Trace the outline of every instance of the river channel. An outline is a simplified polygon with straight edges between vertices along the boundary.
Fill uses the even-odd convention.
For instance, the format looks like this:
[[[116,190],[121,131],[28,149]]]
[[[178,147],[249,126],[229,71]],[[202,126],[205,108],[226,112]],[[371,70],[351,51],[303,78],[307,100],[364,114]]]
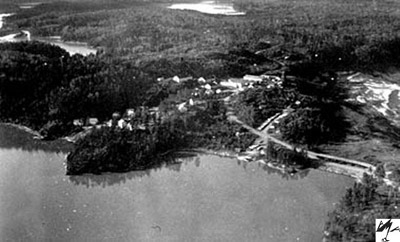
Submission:
[[[7,241],[301,241],[310,242],[322,240],[324,224],[328,213],[344,194],[346,188],[352,184],[352,179],[339,175],[313,170],[291,177],[283,177],[269,168],[255,163],[242,163],[234,159],[207,155],[196,155],[190,158],[179,158],[180,163],[156,169],[118,174],[71,176],[65,176],[64,160],[67,151],[35,140],[28,134],[8,126],[0,125],[0,241]]]

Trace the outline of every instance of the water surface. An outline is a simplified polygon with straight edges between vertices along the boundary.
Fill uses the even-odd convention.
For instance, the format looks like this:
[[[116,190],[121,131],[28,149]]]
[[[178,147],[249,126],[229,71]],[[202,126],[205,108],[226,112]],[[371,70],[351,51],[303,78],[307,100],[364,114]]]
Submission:
[[[66,51],[72,55],[76,54],[80,54],[86,56],[92,54],[96,54],[97,50],[97,49],[93,48],[82,42],[70,42],[62,41],[60,37],[59,36],[47,37],[32,37],[29,31],[20,31],[24,33],[23,37],[19,37],[17,36],[21,34],[15,33],[0,37],[0,43],[5,42],[10,42],[29,41],[34,40],[58,46],[66,50]]]
[[[51,37],[35,37],[32,39],[39,41],[44,42],[58,46],[64,49],[72,55],[75,54],[80,54],[86,56],[92,54],[96,54],[97,50],[98,49],[88,46],[86,43],[82,42],[64,41],[63,42],[59,36],[53,36]]]
[[[6,42],[10,42],[29,41],[34,40],[48,43],[54,45],[58,46],[64,49],[72,55],[76,54],[80,54],[86,56],[92,54],[96,54],[97,50],[98,49],[88,46],[87,43],[82,42],[78,42],[62,41],[60,36],[42,37],[32,37],[30,31],[23,30],[19,33],[15,33],[6,35],[0,37],[0,43]],[[11,12],[6,14],[0,14],[0,30],[2,27],[4,22],[4,18],[13,15]],[[37,5],[33,4],[32,7]]]
[[[90,175],[66,177],[63,162],[66,153],[37,149],[25,149],[25,143],[12,146],[9,140],[13,132],[0,132],[0,241],[7,241],[303,241],[308,242],[321,241],[326,215],[352,182],[350,178],[313,170],[291,179],[284,179],[269,168],[260,166],[254,163],[240,163],[233,159],[204,155],[182,160],[184,162],[157,169],[119,174]]]
[[[181,10],[191,10],[198,11],[204,13],[211,14],[232,15],[246,15],[244,14],[246,13],[237,11],[233,8],[233,4],[231,3],[217,3],[213,1],[202,1],[204,2],[196,3],[185,3],[173,4],[167,8]]]

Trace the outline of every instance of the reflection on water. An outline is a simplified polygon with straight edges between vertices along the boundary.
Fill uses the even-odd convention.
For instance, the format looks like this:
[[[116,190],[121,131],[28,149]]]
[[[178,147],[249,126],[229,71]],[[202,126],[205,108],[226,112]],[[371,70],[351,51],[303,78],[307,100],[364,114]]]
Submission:
[[[243,12],[239,12],[234,9],[232,3],[217,3],[214,1],[202,1],[204,2],[196,3],[185,3],[173,4],[167,8],[181,10],[192,10],[204,13],[210,14],[231,15],[245,15],[245,13]]]
[[[89,188],[98,186],[103,187],[124,184],[129,180],[146,177],[150,177],[152,173],[155,173],[160,170],[165,169],[172,171],[179,172],[181,171],[182,164],[188,162],[193,162],[195,167],[200,167],[201,163],[201,160],[199,155],[192,153],[180,153],[171,158],[173,163],[171,165],[171,161],[167,162],[161,166],[156,168],[144,170],[128,172],[124,173],[106,173],[99,175],[91,174],[87,174],[75,176],[69,176],[69,180],[76,185],[83,185]],[[258,163],[250,164],[251,167],[257,166],[261,171],[261,169],[270,175],[277,175],[283,179],[288,180],[297,180],[305,178],[309,173],[310,169],[303,170],[296,173],[290,174],[279,169],[274,168],[264,164]],[[237,160],[236,164],[240,167],[246,170],[250,162]]]
[[[77,176],[69,176],[69,180],[76,185],[83,185],[87,187],[87,188],[99,186],[104,188],[107,186],[119,185],[124,184],[129,180],[141,178],[146,177],[150,177],[151,173],[156,172],[162,169],[166,169],[171,171],[180,172],[182,164],[181,162],[177,162],[173,164],[164,165],[160,167],[152,169],[143,170],[124,173],[105,173],[100,175],[88,174],[81,175]],[[195,163],[197,167],[200,163],[200,159],[198,156],[194,156]]]
[[[87,188],[99,186],[104,188],[108,186],[118,185],[125,184],[127,180],[131,180],[137,178],[142,178],[146,176],[150,176],[151,170],[145,170],[141,171],[136,171],[125,173],[115,173],[98,175],[90,174],[86,174],[78,176],[69,176],[69,180],[75,185],[83,185],[87,187]]]
[[[283,180],[281,175],[270,169],[255,163],[237,163],[234,159],[205,155],[178,158],[175,164],[150,170],[116,174],[90,175],[65,177],[64,153],[45,152],[41,150],[29,151],[12,148],[0,148],[0,236],[0,241],[180,241],[321,241],[324,221],[327,213],[340,198],[349,184],[353,183],[350,178],[314,170],[306,171],[304,179],[292,180]],[[0,147],[6,142],[12,133],[2,132],[0,142]]]

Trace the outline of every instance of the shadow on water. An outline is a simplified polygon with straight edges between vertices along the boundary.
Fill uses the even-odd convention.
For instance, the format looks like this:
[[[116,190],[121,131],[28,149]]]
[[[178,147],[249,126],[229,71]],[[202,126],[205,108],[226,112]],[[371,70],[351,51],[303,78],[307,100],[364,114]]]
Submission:
[[[161,166],[150,169],[134,171],[122,173],[104,173],[99,175],[91,174],[75,175],[69,176],[69,180],[75,185],[86,186],[87,188],[96,187],[105,187],[124,184],[128,181],[145,177],[149,177],[153,174],[161,170],[165,169],[176,172],[181,172],[182,164],[194,162],[193,163],[195,167],[199,168],[201,164],[200,154],[191,152],[178,152],[168,159],[163,161]],[[305,178],[310,173],[310,169],[303,170],[290,174],[279,169],[264,164],[258,163],[258,167],[269,174],[275,174],[286,180],[297,180]],[[236,164],[246,170],[250,162],[237,160]]]
[[[171,171],[180,172],[183,162],[194,162],[195,166],[198,167],[200,166],[200,158],[197,154],[193,153],[180,153],[175,154],[162,162],[160,166],[150,169],[134,171],[122,173],[104,173],[99,175],[91,174],[75,175],[69,176],[69,180],[75,185],[83,185],[88,188],[93,187],[104,187],[124,184],[128,180],[137,179],[145,177],[149,177],[152,173],[156,172],[162,169],[166,169]]]
[[[26,151],[35,151],[40,150],[48,152],[61,152],[66,153],[72,150],[73,144],[63,140],[48,141],[44,141],[37,139],[35,139],[33,135],[25,131],[15,127],[8,125],[4,124],[0,124],[0,148],[12,149],[12,148],[25,150]]]
[[[150,176],[151,169],[147,169],[149,170],[135,171],[124,173],[107,173],[99,175],[90,174],[86,174],[73,176],[69,176],[69,180],[75,185],[83,185],[88,188],[93,187],[104,187],[116,185],[120,185],[126,183],[127,180],[130,180]]]
[[[265,171],[269,175],[275,174],[286,180],[297,180],[305,178],[309,173],[312,168],[308,168],[306,169],[300,170],[294,173],[289,173],[277,167],[272,167],[267,164],[257,163],[259,168],[260,168]],[[249,163],[250,162],[245,161],[237,160],[237,164],[242,167],[246,170]]]
[[[195,167],[200,167],[200,158],[199,153],[191,152],[177,152],[172,156],[164,159],[160,166],[150,169],[120,173],[106,173],[99,175],[87,174],[76,176],[68,176],[71,182],[76,185],[83,185],[87,187],[103,187],[116,185],[125,183],[126,181],[147,176],[162,169],[166,169],[177,172],[181,171],[182,163],[194,162]],[[35,140],[33,135],[25,131],[12,126],[0,124],[0,148],[13,149],[11,148],[20,149],[26,151],[36,151],[41,150],[47,152],[60,152],[67,153],[73,148],[73,144],[67,142],[62,140],[50,141]],[[269,174],[276,174],[287,180],[295,180],[304,178],[309,173],[309,169],[290,174],[278,168],[271,167],[264,164],[258,163],[258,166]],[[245,170],[250,162],[237,160],[237,164]]]

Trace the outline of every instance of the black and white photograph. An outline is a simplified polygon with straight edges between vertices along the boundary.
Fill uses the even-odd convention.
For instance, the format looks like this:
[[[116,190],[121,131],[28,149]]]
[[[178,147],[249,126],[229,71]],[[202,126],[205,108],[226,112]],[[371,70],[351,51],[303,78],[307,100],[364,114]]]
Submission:
[[[0,242],[170,242],[400,242],[400,0],[0,0]]]

